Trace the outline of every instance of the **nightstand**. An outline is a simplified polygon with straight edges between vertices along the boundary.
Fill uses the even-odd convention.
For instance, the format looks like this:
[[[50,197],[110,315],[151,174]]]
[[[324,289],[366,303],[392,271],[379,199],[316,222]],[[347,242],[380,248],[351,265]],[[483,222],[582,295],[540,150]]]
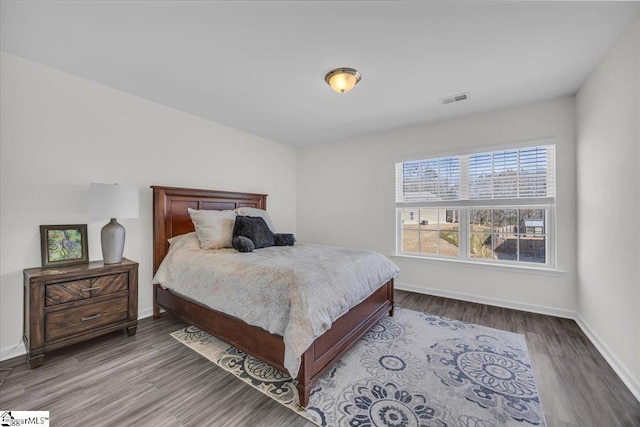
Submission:
[[[31,368],[39,367],[43,361],[45,353],[124,328],[129,336],[134,336],[137,327],[138,303],[138,263],[123,258],[122,263],[105,265],[102,261],[96,261],[85,264],[55,268],[32,268],[24,270],[24,341]]]

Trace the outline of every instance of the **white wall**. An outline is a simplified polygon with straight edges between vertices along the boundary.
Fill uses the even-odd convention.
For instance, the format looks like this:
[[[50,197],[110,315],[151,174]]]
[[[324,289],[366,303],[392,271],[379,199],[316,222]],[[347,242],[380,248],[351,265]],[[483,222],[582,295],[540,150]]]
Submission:
[[[293,147],[267,140],[133,96],[128,94],[3,52],[0,61],[1,86],[0,153],[1,160],[0,191],[1,196],[0,227],[0,355],[3,359],[19,353],[21,348],[14,348],[22,336],[22,269],[40,265],[39,225],[88,223],[89,253],[91,260],[101,259],[99,232],[108,219],[94,220],[87,216],[87,196],[90,182],[119,183],[137,185],[141,192],[141,210],[139,219],[120,220],[127,232],[124,256],[139,262],[139,308],[142,313],[148,313],[152,306],[152,196],[150,184],[262,193],[269,194],[267,205],[276,227],[284,232],[296,232],[296,155]],[[212,97],[211,102],[225,102]]]
[[[597,68],[579,90],[576,97],[577,113],[578,241],[579,245],[578,272],[579,312],[583,321],[600,342],[602,347],[619,366],[619,373],[624,377],[640,399],[640,140],[640,13]]]
[[[365,248],[388,254],[395,253],[395,160],[413,156],[428,156],[476,147],[485,147],[554,137],[557,145],[557,250],[558,269],[565,270],[564,274],[544,275],[511,269],[480,269],[459,263],[415,261],[393,257],[401,271],[397,284],[414,290],[568,316],[572,316],[576,306],[575,272],[576,268],[575,183],[575,121],[573,96],[517,107],[504,110],[397,130],[333,143],[298,149],[297,226],[299,240],[327,244]]]

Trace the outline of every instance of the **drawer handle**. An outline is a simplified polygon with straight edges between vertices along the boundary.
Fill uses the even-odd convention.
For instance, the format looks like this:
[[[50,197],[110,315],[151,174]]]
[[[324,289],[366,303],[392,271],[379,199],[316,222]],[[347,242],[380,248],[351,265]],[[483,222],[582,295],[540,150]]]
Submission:
[[[98,318],[102,315],[99,313],[88,317],[84,317],[80,319],[83,322]]]
[[[80,290],[83,292],[88,292],[94,290],[98,290],[102,287],[89,287],[91,288],[86,288]]]

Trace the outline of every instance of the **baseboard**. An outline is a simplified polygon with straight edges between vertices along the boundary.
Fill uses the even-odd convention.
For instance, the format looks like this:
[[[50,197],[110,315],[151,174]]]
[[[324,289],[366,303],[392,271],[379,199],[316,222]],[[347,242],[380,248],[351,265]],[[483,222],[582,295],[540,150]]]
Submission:
[[[508,300],[472,295],[458,292],[448,291],[403,283],[395,282],[394,286],[396,289],[454,299],[470,302],[530,312],[575,320],[576,316],[575,312],[568,310],[517,302]]]
[[[26,349],[23,342],[13,346],[11,346],[0,349],[0,362],[17,357],[22,356],[26,354]],[[150,308],[139,310],[138,316],[138,320],[149,317],[153,316],[153,310],[154,309]]]
[[[454,299],[512,309],[570,319],[575,321],[587,337],[600,353],[638,401],[640,401],[640,380],[633,375],[584,320],[580,314],[572,311],[530,304],[525,304],[517,302],[493,298],[481,297],[458,292],[446,291],[403,283],[396,282],[394,286],[396,289]]]
[[[26,349],[24,343],[20,343],[13,346],[11,346],[0,349],[0,362],[6,360],[21,356],[26,354]]]
[[[142,319],[144,318],[151,317],[153,314],[153,308],[149,308],[145,309],[139,310],[138,317],[138,319]]]
[[[609,364],[638,401],[640,402],[640,379],[631,373],[619,359],[600,338],[589,325],[580,314],[577,314],[575,320],[581,329]]]

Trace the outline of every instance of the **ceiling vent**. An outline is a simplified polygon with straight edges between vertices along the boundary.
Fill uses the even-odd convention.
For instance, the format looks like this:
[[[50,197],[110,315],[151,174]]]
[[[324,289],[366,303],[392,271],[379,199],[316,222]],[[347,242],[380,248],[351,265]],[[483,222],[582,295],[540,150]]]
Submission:
[[[468,99],[468,93],[462,93],[453,96],[442,98],[440,99],[440,103],[444,105],[444,104],[448,104],[456,102],[463,101]]]

